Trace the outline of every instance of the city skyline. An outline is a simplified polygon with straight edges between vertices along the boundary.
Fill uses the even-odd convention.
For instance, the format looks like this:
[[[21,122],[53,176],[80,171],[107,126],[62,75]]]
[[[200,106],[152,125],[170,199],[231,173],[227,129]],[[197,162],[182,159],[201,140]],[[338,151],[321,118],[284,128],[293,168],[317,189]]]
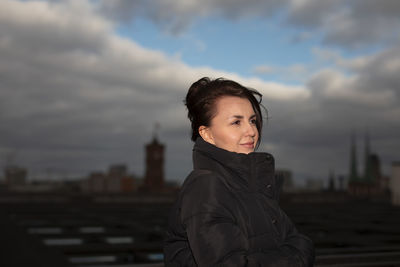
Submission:
[[[398,77],[400,70],[400,3],[396,1],[333,1],[326,4],[316,0],[300,1],[248,1],[244,2],[216,1],[201,3],[182,0],[147,2],[87,0],[77,1],[28,1],[6,0],[0,3],[0,158],[4,166],[7,155],[15,153],[15,163],[28,168],[30,173],[64,173],[70,176],[83,176],[93,170],[103,170],[111,164],[124,163],[137,175],[144,175],[144,144],[149,142],[155,124],[160,123],[159,140],[166,145],[165,176],[167,180],[182,181],[190,171],[192,143],[189,138],[190,127],[182,101],[190,84],[203,76],[229,78],[260,91],[269,116],[263,132],[260,150],[272,153],[275,157],[277,167],[292,170],[295,181],[307,178],[327,178],[331,169],[337,174],[348,174],[349,136],[353,132],[360,136],[368,129],[371,142],[370,150],[380,156],[384,175],[389,175],[391,163],[399,160],[400,112],[400,81]]]
[[[284,169],[275,168],[276,176],[286,172],[289,176],[288,185],[292,189],[307,189],[309,183],[313,184],[317,181],[319,186],[317,190],[329,189],[333,185],[333,189],[340,190],[346,188],[347,184],[353,181],[367,181],[380,183],[377,179],[391,179],[390,174],[381,173],[381,164],[379,155],[370,151],[370,143],[368,131],[364,136],[363,143],[363,151],[358,149],[357,138],[353,132],[350,138],[348,173],[335,173],[335,169],[330,169],[328,177],[319,177],[320,179],[311,177],[306,177],[305,181],[292,181],[293,170],[282,168]],[[87,179],[93,175],[103,175],[113,169],[118,168],[124,168],[125,173],[133,179],[145,181],[149,170],[153,170],[157,169],[161,172],[160,175],[156,175],[157,179],[174,184],[179,186],[179,180],[174,179],[165,181],[164,172],[165,172],[164,161],[164,151],[165,145],[159,142],[157,131],[161,125],[156,124],[153,133],[153,137],[149,142],[144,145],[146,151],[144,167],[145,171],[143,174],[139,174],[133,170],[129,170],[127,162],[113,162],[101,169],[93,170],[86,174],[73,177],[67,175],[67,173],[59,172],[56,170],[46,169],[46,174],[41,173],[37,176],[29,175],[29,170],[21,166],[10,161],[3,166],[6,167],[16,168],[25,172],[24,177],[24,182],[33,182],[37,181],[50,182],[57,182],[57,179],[75,181],[82,181]],[[162,157],[162,164],[157,168],[149,166],[149,146],[157,144],[163,147],[162,152],[158,151],[156,154]],[[371,174],[370,161],[371,156],[376,158],[379,173]],[[373,175],[373,181],[369,181],[370,175]],[[336,186],[335,183],[347,183]],[[51,173],[54,170],[58,177]],[[323,183],[319,183],[321,178]]]

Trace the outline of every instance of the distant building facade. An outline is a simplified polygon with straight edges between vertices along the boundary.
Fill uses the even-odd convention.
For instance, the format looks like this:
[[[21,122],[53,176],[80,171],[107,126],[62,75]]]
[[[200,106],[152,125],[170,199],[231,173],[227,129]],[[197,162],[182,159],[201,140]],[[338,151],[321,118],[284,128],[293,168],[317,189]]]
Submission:
[[[278,169],[275,171],[275,175],[276,175],[278,179],[282,179],[282,191],[285,192],[291,192],[295,191],[295,186],[293,182],[292,173],[290,170],[284,169]]]
[[[305,187],[306,191],[314,191],[314,192],[318,191],[322,191],[324,188],[324,181],[322,179],[312,178],[307,178],[305,182]]]
[[[391,198],[392,204],[400,206],[400,162],[393,162],[392,165],[392,170],[390,186],[391,194]]]
[[[96,172],[91,173],[88,178],[83,181],[81,187],[82,191],[88,193],[122,193],[133,192],[137,190],[136,178],[132,175],[128,175],[127,170],[127,166],[123,164],[118,164],[116,165],[111,165],[109,168],[108,173]]]
[[[109,193],[130,192],[153,193],[176,193],[180,188],[174,183],[166,183],[164,177],[165,145],[159,142],[156,136],[154,136],[151,142],[145,145],[145,174],[142,180],[128,174],[126,165],[122,164],[113,165],[109,167],[108,173],[98,172],[93,172],[82,182],[81,186],[82,192],[97,193]]]
[[[9,165],[4,168],[4,172],[5,180],[6,185],[11,188],[11,187],[22,186],[26,184],[27,176],[27,170],[28,169],[13,165]]]

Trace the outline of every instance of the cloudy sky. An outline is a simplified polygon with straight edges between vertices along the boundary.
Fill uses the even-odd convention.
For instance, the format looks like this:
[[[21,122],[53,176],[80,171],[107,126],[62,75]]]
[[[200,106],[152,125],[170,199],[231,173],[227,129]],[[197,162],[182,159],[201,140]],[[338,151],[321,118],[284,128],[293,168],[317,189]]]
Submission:
[[[136,1],[124,0],[29,1],[1,0],[0,5],[0,159],[2,165],[12,162],[27,167],[32,178],[46,175],[50,177],[74,177],[87,175],[91,171],[105,171],[110,164],[126,163],[131,173],[141,176],[144,172],[144,144],[151,141],[157,122],[159,139],[166,145],[166,176],[168,180],[182,181],[191,168],[191,154],[190,127],[182,101],[190,84],[204,76],[233,79],[261,92],[270,117],[263,134],[263,142],[259,150],[271,152],[276,158],[277,167],[291,169],[298,182],[308,178],[326,179],[331,169],[338,175],[348,173],[350,134],[356,133],[361,172],[364,133],[368,130],[371,141],[371,150],[380,156],[384,173],[390,175],[391,162],[400,160],[400,2],[396,0],[359,0],[347,1],[291,0],[205,1],[183,0]]]

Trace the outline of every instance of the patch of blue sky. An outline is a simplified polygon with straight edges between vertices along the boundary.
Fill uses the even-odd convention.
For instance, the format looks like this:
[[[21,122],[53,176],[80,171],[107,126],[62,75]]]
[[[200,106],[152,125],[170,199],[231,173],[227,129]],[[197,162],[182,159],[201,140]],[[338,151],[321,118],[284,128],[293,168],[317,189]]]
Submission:
[[[185,45],[185,41],[183,40],[182,36],[176,36],[163,32],[162,29],[151,21],[140,17],[135,19],[135,20],[128,24],[122,24],[116,29],[118,35],[131,39],[143,47],[150,49],[155,50],[161,51],[170,56],[177,56]]]
[[[172,35],[164,32],[156,25],[150,21],[142,18],[137,18],[132,24],[121,26],[117,29],[118,34],[132,39],[144,47],[161,51],[171,56],[178,56],[182,61],[191,66],[206,66],[225,71],[237,73],[245,77],[256,76],[270,80],[280,80],[279,75],[269,74],[260,75],[254,72],[254,68],[261,65],[280,67],[302,64],[307,64],[313,60],[312,48],[320,43],[320,35],[309,35],[304,38],[297,38],[299,33],[295,30],[281,24],[278,18],[248,18],[235,21],[228,20],[221,17],[208,17],[196,21],[182,33],[178,35]]]

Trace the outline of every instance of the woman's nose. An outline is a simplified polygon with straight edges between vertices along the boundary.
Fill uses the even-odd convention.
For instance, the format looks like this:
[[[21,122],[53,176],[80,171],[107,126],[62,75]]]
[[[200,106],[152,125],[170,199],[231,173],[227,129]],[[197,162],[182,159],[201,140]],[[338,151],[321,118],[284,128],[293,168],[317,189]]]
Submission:
[[[254,137],[256,134],[256,130],[257,132],[256,126],[254,124],[248,123],[247,126],[246,133],[250,136]]]

